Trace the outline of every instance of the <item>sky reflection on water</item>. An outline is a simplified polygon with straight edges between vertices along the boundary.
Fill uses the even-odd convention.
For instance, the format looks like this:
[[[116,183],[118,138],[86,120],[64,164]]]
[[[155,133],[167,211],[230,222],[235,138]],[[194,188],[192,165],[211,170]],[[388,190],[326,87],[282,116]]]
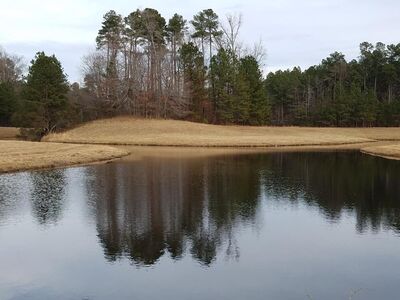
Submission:
[[[223,155],[211,157],[178,159],[150,158],[136,161],[76,168],[0,175],[0,299],[285,299],[331,299],[348,299],[351,294],[357,292],[352,299],[394,299],[398,296],[400,275],[400,187],[399,183],[400,163],[350,152],[328,153],[294,153]]]

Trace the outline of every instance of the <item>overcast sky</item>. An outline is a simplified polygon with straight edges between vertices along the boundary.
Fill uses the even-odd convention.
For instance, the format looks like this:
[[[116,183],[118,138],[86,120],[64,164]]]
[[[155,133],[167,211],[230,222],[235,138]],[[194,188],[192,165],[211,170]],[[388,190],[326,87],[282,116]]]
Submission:
[[[62,1],[48,0],[0,0],[0,45],[9,52],[24,56],[28,63],[37,51],[44,51],[48,54],[54,54],[60,59],[71,82],[81,80],[80,63],[82,56],[95,47],[95,37],[102,21],[102,17],[108,10],[113,9],[125,16],[135,9],[150,7],[157,9],[167,20],[176,12],[183,15],[189,21],[196,12],[206,8],[213,8],[222,19],[228,13],[243,13],[242,39],[247,43],[252,44],[261,38],[267,50],[266,71],[272,71],[300,66],[304,68],[317,63],[334,51],[342,51],[348,60],[358,56],[358,46],[360,42],[367,41],[374,43],[380,41],[387,44],[400,42],[400,0],[224,0],[183,1],[179,0],[125,0],[66,0]]]

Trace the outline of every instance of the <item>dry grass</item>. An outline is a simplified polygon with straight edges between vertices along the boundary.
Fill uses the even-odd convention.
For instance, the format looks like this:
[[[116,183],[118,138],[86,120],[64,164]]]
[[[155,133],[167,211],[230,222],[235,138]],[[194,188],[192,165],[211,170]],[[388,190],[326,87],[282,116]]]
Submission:
[[[17,139],[20,132],[21,131],[17,128],[11,127],[0,127],[0,138],[1,140],[8,139],[6,140],[13,139]]]
[[[108,146],[92,145],[82,145],[32,142],[16,141],[0,141],[0,172],[9,172],[43,168],[58,167],[108,160],[124,156],[129,153],[125,150]]]
[[[366,153],[400,159],[400,143],[396,145],[390,145],[388,141],[400,141],[400,128],[318,128],[296,127],[271,127],[219,126],[180,121],[139,119],[124,117],[95,121],[63,133],[49,135],[43,139],[48,143],[43,143],[15,141],[0,141],[0,172],[7,172],[34,169],[66,166],[89,163],[113,159],[134,153],[126,159],[136,159],[150,155],[163,155],[169,157],[185,156],[192,157],[238,153],[247,153],[257,151],[302,151],[306,150],[315,151],[338,149],[346,149],[361,150]],[[11,139],[16,137],[19,129],[11,128],[0,128],[0,139]],[[172,148],[161,150],[150,147],[131,147],[133,146],[188,146],[193,148],[182,149]],[[240,149],[194,148],[197,147],[268,147],[265,149]],[[85,144],[98,144],[131,145],[117,148],[103,145],[82,145]]]
[[[202,124],[182,121],[139,119],[124,117],[94,121],[63,133],[49,135],[43,140],[54,142],[122,145],[155,146],[236,147],[266,147],[289,146],[332,145],[373,142],[379,140],[400,140],[400,128],[321,128],[299,127],[260,127],[238,126],[222,126]]]
[[[374,146],[363,148],[360,150],[363,152],[372,155],[384,157],[384,158],[400,160],[400,144],[394,144],[390,145]]]

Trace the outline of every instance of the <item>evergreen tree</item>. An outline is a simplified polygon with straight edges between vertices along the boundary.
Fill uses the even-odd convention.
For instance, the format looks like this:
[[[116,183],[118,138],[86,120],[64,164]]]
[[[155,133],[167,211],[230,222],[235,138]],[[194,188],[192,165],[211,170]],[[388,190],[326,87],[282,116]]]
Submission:
[[[17,99],[18,101],[18,97],[16,92],[16,88],[14,84],[10,82],[0,82],[0,126],[9,126],[11,122],[11,118],[12,116],[15,112],[18,104]]]
[[[102,27],[99,31],[96,40],[97,46],[99,49],[104,46],[106,46],[107,54],[107,76],[111,78],[111,79],[115,77],[117,73],[117,61],[117,57],[118,51],[120,47],[121,41],[121,35],[123,31],[123,21],[121,15],[117,14],[114,10],[110,10],[109,12],[104,15],[103,20]]]
[[[186,20],[183,19],[183,17],[177,14],[173,14],[175,15],[169,20],[167,28],[168,38],[170,40],[172,48],[173,73],[173,87],[175,94],[179,89],[178,66],[178,48],[182,43],[184,35],[186,28]]]
[[[98,50],[105,46],[106,50],[106,72],[105,77],[106,89],[106,93],[105,97],[115,102],[118,97],[118,89],[117,85],[118,81],[118,62],[117,60],[118,52],[121,46],[122,35],[124,28],[122,16],[118,14],[113,10],[111,10],[105,14],[103,18],[102,28],[98,32],[96,39]]]
[[[212,96],[214,107],[216,121],[220,123],[233,123],[235,120],[235,103],[234,95],[235,91],[235,84],[237,69],[237,60],[233,53],[221,48],[216,55],[212,58],[210,68],[210,75],[212,90]]]
[[[69,89],[66,76],[60,63],[54,55],[48,56],[43,52],[38,52],[35,57],[31,62],[25,84],[22,91],[23,102],[15,117],[22,127],[34,127],[39,136],[46,134],[53,131],[58,127],[65,125],[67,117],[68,110],[67,93]]]
[[[233,100],[233,109],[234,113],[232,121],[236,124],[246,125],[250,123],[251,96],[250,86],[245,73],[240,71],[240,63],[238,62],[237,70],[235,70],[233,86],[233,92],[232,96]]]
[[[209,55],[210,63],[211,65],[212,53],[212,45],[214,40],[222,35],[222,31],[219,30],[219,24],[218,15],[211,9],[205,9],[194,16],[191,22],[195,30],[194,34],[191,36],[194,38],[200,38],[201,42],[203,56],[205,53],[204,44],[206,40],[208,40],[209,46]]]
[[[268,100],[266,95],[265,90],[263,83],[262,73],[259,65],[256,59],[252,56],[246,56],[240,60],[240,64],[239,71],[240,77],[247,83],[248,89],[248,93],[247,97],[249,102],[248,109],[248,123],[254,125],[261,125],[266,124],[269,119],[270,109]]]
[[[187,43],[188,44],[183,44],[179,52],[182,66],[184,74],[184,79],[185,89],[188,93],[187,98],[188,96],[191,107],[191,109],[195,115],[195,119],[200,120],[204,120],[205,117],[203,109],[203,105],[207,97],[205,87],[205,79],[206,73],[204,65],[204,61],[202,53],[199,51],[198,47],[191,42]]]

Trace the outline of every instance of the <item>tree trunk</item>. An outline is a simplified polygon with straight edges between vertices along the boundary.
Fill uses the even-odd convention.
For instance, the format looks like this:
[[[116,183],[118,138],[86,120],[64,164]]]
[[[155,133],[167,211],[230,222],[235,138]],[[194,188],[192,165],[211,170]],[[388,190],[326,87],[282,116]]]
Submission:
[[[210,54],[209,61],[209,66],[211,66],[212,54],[212,36],[210,33],[209,40],[210,38],[209,48],[210,46],[209,51],[209,56]]]

